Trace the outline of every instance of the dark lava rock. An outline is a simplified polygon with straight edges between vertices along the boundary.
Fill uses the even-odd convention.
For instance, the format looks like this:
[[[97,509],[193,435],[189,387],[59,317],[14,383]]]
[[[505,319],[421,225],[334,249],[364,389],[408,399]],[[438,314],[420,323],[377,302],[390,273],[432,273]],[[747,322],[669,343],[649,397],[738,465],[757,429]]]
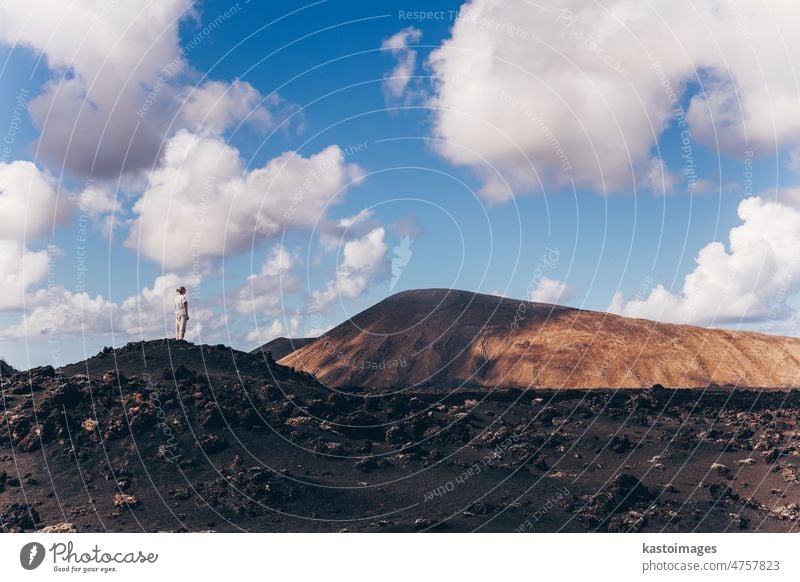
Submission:
[[[621,437],[619,435],[615,435],[611,440],[609,444],[610,450],[616,453],[623,453],[627,451],[631,448],[631,443],[629,438],[626,434]]]
[[[220,411],[219,407],[215,403],[209,402],[204,408],[200,415],[200,421],[203,426],[209,428],[220,428],[225,425],[225,421]]]
[[[31,428],[27,435],[17,442],[17,447],[24,452],[30,452],[38,450],[41,445],[41,440],[40,436],[43,432],[43,428],[42,425],[36,425]]]
[[[0,377],[8,376],[16,373],[15,369],[4,361],[5,360],[0,360]]]
[[[639,393],[632,396],[631,397],[626,404],[626,409],[630,411],[634,411],[649,410],[657,408],[657,402],[653,395],[644,393]]]
[[[557,411],[554,407],[550,406],[545,406],[535,415],[535,420],[542,422],[543,424],[547,424],[551,422],[553,418],[557,415]]]
[[[193,378],[193,373],[187,368],[182,364],[173,369],[165,368],[162,373],[162,378],[165,380],[172,380],[173,378],[177,381],[181,381],[188,380]]]
[[[50,365],[34,368],[30,370],[30,374],[34,376],[38,376],[46,378],[53,378],[57,375],[55,369]]]
[[[224,472],[223,476],[211,481],[196,483],[195,488],[200,496],[196,503],[200,507],[207,504],[215,508],[224,508],[238,515],[260,516],[271,513],[271,507],[297,499],[300,495],[299,491],[294,487],[286,483],[285,479],[276,476],[268,470],[258,467],[253,467],[244,471]]]
[[[379,464],[375,457],[370,455],[362,458],[355,462],[355,467],[365,472],[369,472],[374,470],[378,468]]]
[[[614,500],[619,500],[626,509],[640,502],[648,503],[655,498],[655,494],[648,489],[636,476],[626,473],[622,473],[613,478],[608,489],[612,494]]]
[[[40,392],[43,388],[37,384],[20,383],[8,389],[12,395],[17,395],[30,394],[33,392]]]
[[[109,370],[103,374],[102,379],[103,384],[116,384],[125,385],[128,381],[125,375],[115,370]]]
[[[13,532],[34,529],[40,521],[39,515],[35,508],[28,505],[17,503],[13,503],[6,506],[6,510],[0,514],[0,531],[9,531]]]
[[[384,428],[380,420],[374,415],[370,413],[362,411],[357,411],[345,417],[344,421],[339,423],[346,425],[339,427],[342,433],[351,438],[369,438],[377,440],[385,440]]]
[[[136,434],[142,434],[151,431],[157,424],[157,417],[155,412],[148,407],[140,406],[129,411],[129,422],[131,433]]]
[[[578,512],[578,518],[592,526],[608,525],[611,518],[616,514],[624,513],[644,504],[648,504],[655,498],[655,494],[642,484],[638,478],[631,474],[621,473],[616,476],[600,491],[585,498],[585,505]]]
[[[226,450],[229,446],[228,442],[223,438],[217,435],[209,434],[200,438],[196,445],[207,454],[215,454]]]
[[[55,407],[59,408],[63,407],[68,408],[76,405],[80,403],[83,397],[83,394],[80,388],[76,385],[72,383],[66,383],[61,385],[48,396],[47,403]]]
[[[778,448],[773,448],[767,452],[764,458],[765,462],[772,464],[776,462],[784,453],[782,449]]]
[[[353,403],[344,395],[334,392],[327,397],[327,403],[330,409],[341,414],[351,412],[354,408]]]
[[[394,396],[389,401],[386,408],[386,413],[389,418],[394,419],[404,418],[408,413],[410,409],[410,405],[406,397]]]
[[[648,523],[648,519],[644,513],[637,511],[631,510],[619,516],[614,516],[609,520],[607,528],[609,532],[628,533],[637,533],[642,531]]]
[[[390,444],[395,444],[402,443],[409,440],[409,434],[400,426],[395,425],[387,429],[385,436],[385,441]]]
[[[480,515],[484,516],[493,514],[497,512],[499,508],[496,506],[494,504],[482,501],[476,501],[469,505],[469,506],[464,512],[465,515]]]
[[[740,497],[730,486],[723,484],[713,483],[709,486],[708,491],[713,501],[738,501]]]

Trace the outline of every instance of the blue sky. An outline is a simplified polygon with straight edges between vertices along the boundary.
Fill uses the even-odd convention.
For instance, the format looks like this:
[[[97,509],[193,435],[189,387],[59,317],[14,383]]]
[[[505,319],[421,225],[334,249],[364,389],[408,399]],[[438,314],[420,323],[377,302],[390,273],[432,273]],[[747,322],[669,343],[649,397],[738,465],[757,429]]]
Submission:
[[[745,35],[738,15],[712,10],[714,2],[698,2],[708,13],[720,54],[661,29],[674,15],[594,13],[580,2],[554,2],[543,16],[521,1],[502,6],[487,1],[429,3],[287,2],[280,3],[172,0],[164,3],[78,2],[63,19],[56,4],[30,17],[25,2],[9,2],[0,9],[0,132],[5,133],[0,191],[9,201],[6,220],[27,223],[24,239],[10,239],[0,271],[10,298],[0,305],[0,355],[17,367],[74,362],[107,346],[171,333],[171,294],[176,283],[199,280],[191,295],[190,340],[250,349],[273,336],[318,333],[399,290],[429,287],[452,287],[670,321],[794,333],[794,294],[800,281],[790,252],[800,236],[794,219],[797,139],[776,116],[795,114],[796,97],[767,70],[755,84],[744,76],[750,56],[724,52]],[[334,145],[333,163],[343,176],[302,197],[289,219],[284,214],[314,167],[314,156]],[[287,152],[295,152],[298,170],[284,168],[276,175],[281,192],[254,180]],[[652,62],[659,60],[689,124],[668,107]],[[66,208],[49,216],[49,227],[30,228],[31,215],[60,204]],[[410,256],[393,279],[391,265],[404,236]],[[205,170],[218,179],[199,203],[200,174]],[[551,152],[562,144],[574,173],[562,171]],[[754,16],[752,39],[776,33]],[[765,48],[758,59],[787,59],[784,49]],[[609,54],[625,67],[625,76],[608,70]],[[31,175],[50,185],[33,197]],[[739,228],[740,248],[730,247],[730,232]],[[226,240],[218,248],[206,242],[215,232]],[[136,118],[149,93],[153,109]],[[690,188],[683,172],[689,167],[698,183]],[[128,142],[133,134],[151,139],[133,147]],[[559,260],[540,264],[555,248]],[[509,192],[491,186],[498,175]],[[738,97],[740,110],[731,111],[731,94]],[[773,233],[769,216],[783,217]],[[759,97],[789,100],[772,106]],[[715,241],[725,245],[721,255],[712,253]],[[604,24],[626,23],[610,34]],[[84,161],[102,153],[89,171]],[[47,267],[37,257],[48,246]],[[655,160],[662,171],[647,175]],[[546,125],[554,139],[538,135]],[[88,13],[96,24],[81,27]]]

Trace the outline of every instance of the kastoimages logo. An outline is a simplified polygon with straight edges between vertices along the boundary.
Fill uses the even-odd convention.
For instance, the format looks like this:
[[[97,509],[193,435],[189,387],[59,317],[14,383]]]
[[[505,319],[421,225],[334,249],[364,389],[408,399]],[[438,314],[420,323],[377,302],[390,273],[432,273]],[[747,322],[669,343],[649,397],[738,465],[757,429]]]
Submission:
[[[20,562],[23,568],[27,570],[33,570],[39,567],[44,560],[46,551],[42,544],[35,542],[31,542],[24,545],[20,552]]]

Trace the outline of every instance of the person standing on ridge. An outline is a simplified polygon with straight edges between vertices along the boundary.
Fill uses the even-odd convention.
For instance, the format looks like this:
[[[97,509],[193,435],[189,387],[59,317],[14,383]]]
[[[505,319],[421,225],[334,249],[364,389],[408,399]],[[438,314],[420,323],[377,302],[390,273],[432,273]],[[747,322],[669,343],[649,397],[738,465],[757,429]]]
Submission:
[[[186,324],[189,319],[188,302],[186,295],[186,288],[182,286],[176,289],[176,296],[174,302],[176,322],[175,340],[183,340],[184,338],[186,328]]]

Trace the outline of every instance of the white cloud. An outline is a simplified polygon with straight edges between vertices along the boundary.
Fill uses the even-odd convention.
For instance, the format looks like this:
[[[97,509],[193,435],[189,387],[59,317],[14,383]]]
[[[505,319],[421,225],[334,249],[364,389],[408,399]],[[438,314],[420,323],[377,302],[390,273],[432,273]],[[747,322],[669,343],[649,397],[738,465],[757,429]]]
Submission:
[[[80,212],[93,219],[100,232],[106,239],[110,238],[114,229],[123,225],[126,219],[127,212],[121,201],[108,187],[91,183],[78,196]]]
[[[85,292],[75,293],[60,285],[54,285],[46,289],[40,289],[28,296],[25,314],[19,324],[7,328],[4,333],[5,338],[30,339],[45,336],[68,337],[85,335],[109,335],[112,329],[118,334],[135,338],[163,337],[166,329],[169,333],[174,327],[172,299],[180,280],[174,273],[155,278],[152,288],[145,287],[138,293],[127,298],[120,304],[109,301],[101,295],[91,296]]]
[[[0,163],[0,215],[2,222],[0,233],[0,289],[4,290],[0,298],[0,311],[19,309],[24,305],[26,291],[33,285],[47,277],[50,258],[47,250],[32,251],[28,248],[29,244],[48,238],[56,226],[68,219],[72,206],[72,200],[66,192],[59,192],[52,178],[41,171],[31,162],[16,161],[9,163]]]
[[[29,105],[29,111],[35,123],[42,129],[37,150],[41,156],[75,175],[118,176],[123,170],[132,171],[151,165],[157,155],[168,116],[163,113],[170,102],[171,83],[185,65],[179,46],[179,24],[190,12],[192,0],[164,0],[157,2],[99,2],[95,0],[40,0],[36,2],[8,0],[0,4],[0,42],[28,47],[43,55],[52,74],[41,92]],[[137,115],[146,106],[148,115]]]
[[[39,240],[49,235],[57,224],[63,223],[68,217],[73,203],[66,192],[59,192],[52,178],[38,169],[33,163],[25,161],[15,161],[10,163],[0,163],[0,214],[3,218],[3,225],[0,234],[0,239],[13,240],[21,242]]]
[[[184,86],[184,82],[193,72],[187,63],[187,54],[232,18],[241,18],[239,5],[226,12],[229,16],[215,19],[196,32],[191,26],[183,28],[191,39],[181,47],[180,25],[192,19],[199,25],[200,19],[194,0],[163,0],[145,3],[91,0],[39,0],[35,2],[8,0],[0,4],[0,44],[28,47],[44,56],[52,76],[45,81],[42,92],[29,103],[28,111],[37,127],[41,129],[37,152],[45,160],[75,176],[90,176],[108,180],[126,173],[131,180],[141,170],[153,167],[167,132],[183,127],[218,134],[234,124],[247,121],[262,129],[274,126],[277,116],[288,115],[296,107],[286,104],[276,93],[264,98],[253,86],[237,79],[230,83],[208,80],[198,87]]]
[[[690,84],[701,81],[703,90],[691,99],[686,116],[693,144],[698,141],[740,156],[745,148],[772,155],[779,148],[800,148],[800,102],[792,72],[795,55],[800,54],[800,38],[792,30],[800,15],[800,5],[790,0],[771,2],[729,2],[699,0],[688,5],[677,3],[652,4],[620,0],[598,3],[568,0],[542,8],[532,3],[472,0],[463,5],[450,38],[428,58],[434,77],[435,136],[442,139],[436,149],[452,163],[474,168],[484,180],[483,196],[502,202],[515,192],[538,191],[541,183],[565,187],[572,177],[578,185],[606,192],[630,188],[633,184],[660,189],[662,168],[654,166],[652,149],[675,116],[673,99],[681,99]],[[674,176],[666,175],[666,186],[673,185]]]
[[[82,191],[79,196],[79,204],[82,211],[93,216],[97,216],[113,212],[119,210],[120,206],[118,202],[109,190],[106,188],[95,185],[90,185]]]
[[[238,290],[235,302],[235,308],[241,314],[269,315],[274,316],[281,312],[285,294],[297,291],[299,280],[292,271],[296,263],[296,259],[283,245],[276,245],[271,251],[267,259],[262,266],[260,272],[249,275],[246,284]]]
[[[144,304],[150,305],[160,303],[162,307],[172,309],[176,289],[182,285],[182,278],[175,274],[169,273],[157,277],[154,281],[152,288],[144,287],[138,295],[130,297],[123,302],[124,309],[132,313],[137,311],[136,306]]]
[[[414,73],[416,65],[417,52],[409,47],[409,44],[418,42],[422,36],[422,31],[414,27],[407,27],[382,42],[381,48],[389,51],[397,61],[394,68],[384,79],[383,85],[385,93],[390,97],[396,99],[402,97]]]
[[[529,300],[536,302],[555,304],[560,304],[568,301],[574,297],[574,290],[564,282],[546,277],[541,277]]]
[[[305,337],[318,337],[322,335],[336,326],[330,323],[330,325],[313,327],[309,329],[305,335]]]
[[[320,222],[318,229],[320,233],[319,237],[320,245],[324,251],[332,251],[337,250],[344,240],[349,240],[362,236],[375,228],[377,224],[372,218],[372,212],[368,209],[363,209],[354,215],[338,219],[327,220]]]
[[[38,251],[30,251],[21,243],[16,241],[0,240],[0,290],[0,311],[20,309],[25,303],[25,294],[29,287],[45,279],[48,272],[49,258],[46,250]]]
[[[238,151],[218,138],[200,136],[182,129],[167,142],[161,164],[150,175],[148,187],[132,209],[135,215],[127,245],[140,250],[145,256],[170,268],[187,268],[195,261],[237,253],[262,240],[274,237],[287,229],[312,226],[324,218],[327,208],[351,185],[361,180],[363,172],[357,165],[344,163],[344,153],[336,146],[330,146],[307,158],[295,152],[287,152],[269,161],[264,167],[248,171]]]
[[[266,129],[275,125],[276,121],[273,115],[266,105],[287,115],[293,108],[285,105],[276,93],[266,98],[250,84],[237,79],[230,83],[215,81],[207,81],[202,86],[186,89],[180,114],[189,129],[196,131],[205,131],[219,135],[229,128],[240,123],[249,123],[261,129]]]
[[[299,317],[295,316],[286,321],[278,319],[274,319],[268,327],[256,329],[249,332],[245,337],[245,341],[250,342],[257,342],[260,346],[276,338],[284,336],[292,338],[297,337],[297,332],[300,325],[300,321]]]
[[[335,280],[328,281],[325,289],[321,291],[313,291],[310,300],[311,308],[315,311],[321,311],[325,309],[339,297],[351,299],[359,297],[368,287],[372,279],[385,273],[387,246],[384,239],[385,231],[383,227],[378,227],[361,238],[348,241],[343,245],[342,260],[337,267]]]
[[[92,297],[86,293],[74,293],[59,284],[46,289],[40,289],[28,296],[26,310],[19,323],[2,329],[0,339],[25,339],[33,341],[44,338],[80,336],[85,333],[92,335],[109,333],[111,317],[118,307],[101,296]]]
[[[698,252],[695,268],[686,276],[681,290],[675,294],[659,284],[645,296],[628,300],[620,293],[615,294],[608,311],[624,315],[680,323],[713,324],[785,319],[793,315],[785,300],[800,288],[800,262],[796,253],[800,245],[800,211],[796,205],[752,196],[739,203],[738,214],[742,223],[729,231],[729,249],[720,242],[711,242]]]
[[[27,294],[25,312],[18,323],[0,329],[0,340],[40,339],[46,337],[65,338],[86,335],[109,335],[113,330],[118,340],[172,336],[174,332],[174,312],[173,301],[175,290],[183,281],[179,276],[170,273],[157,277],[151,287],[145,287],[135,294],[128,297],[118,304],[100,295],[92,296],[84,292],[76,293],[58,284]],[[195,341],[207,330],[215,331],[226,325],[226,320],[207,308],[195,305],[190,297],[190,324],[187,329],[187,339]]]

